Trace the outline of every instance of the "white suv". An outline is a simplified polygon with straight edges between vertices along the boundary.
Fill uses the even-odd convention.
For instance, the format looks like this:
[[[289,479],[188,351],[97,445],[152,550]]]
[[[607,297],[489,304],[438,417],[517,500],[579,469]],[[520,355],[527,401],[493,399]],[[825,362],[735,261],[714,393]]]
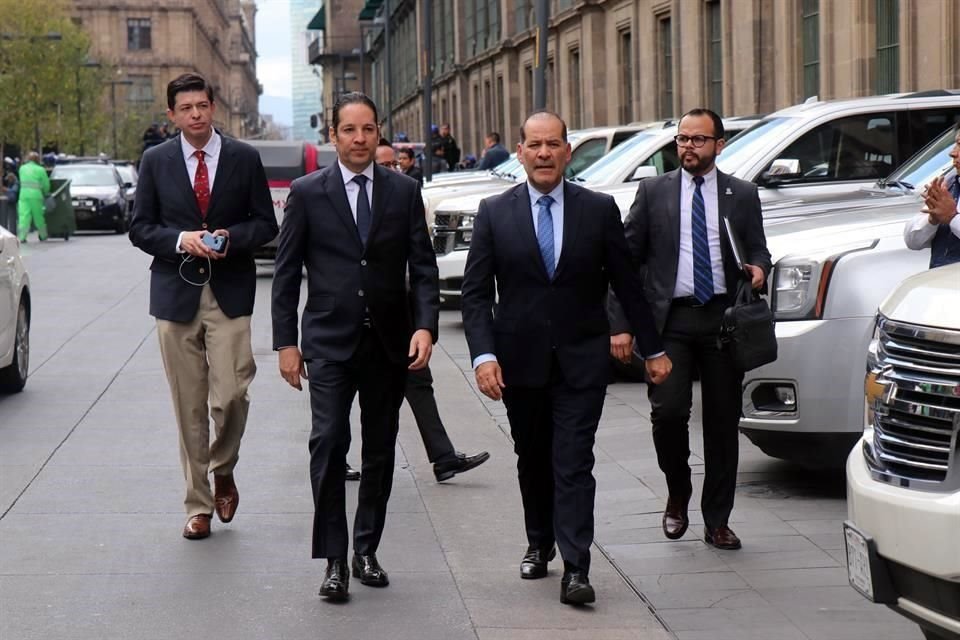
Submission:
[[[865,430],[859,445],[851,452],[846,466],[849,519],[844,525],[850,584],[870,600],[883,604],[919,623],[927,640],[960,640],[960,425],[960,263],[916,274],[900,284],[880,306],[874,336],[867,359]]]
[[[29,358],[30,295],[28,276],[20,255],[20,243],[14,234],[0,226],[0,393],[19,392],[24,388],[28,374]]]

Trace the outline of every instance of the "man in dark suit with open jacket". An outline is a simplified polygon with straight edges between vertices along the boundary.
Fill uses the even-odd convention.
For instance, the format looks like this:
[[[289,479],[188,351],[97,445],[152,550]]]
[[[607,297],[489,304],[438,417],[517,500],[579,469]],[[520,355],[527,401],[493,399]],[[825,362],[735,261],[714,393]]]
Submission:
[[[376,556],[384,525],[393,476],[399,409],[402,404],[407,371],[426,367],[437,335],[439,307],[438,267],[426,227],[420,187],[415,180],[373,162],[380,133],[375,104],[361,93],[347,93],[334,106],[331,136],[337,147],[338,163],[293,182],[287,203],[276,257],[272,307],[274,348],[279,351],[280,373],[291,386],[301,389],[301,378],[308,378],[311,399],[310,471],[315,507],[312,555],[328,561],[319,594],[333,601],[348,598],[347,530],[344,481],[346,455],[350,445],[349,416],[354,397],[359,394],[362,447],[362,470],[353,535],[352,573],[366,586],[384,587],[389,581]],[[307,299],[302,318],[299,349],[297,319],[303,266],[307,272]]]
[[[146,151],[142,157],[129,237],[133,244],[154,257],[151,267],[150,314],[156,317],[162,358],[171,390],[180,436],[180,454],[187,486],[185,503],[188,519],[182,535],[190,540],[208,537],[213,510],[223,522],[231,521],[240,499],[233,476],[249,406],[248,388],[256,371],[251,344],[250,322],[256,289],[255,249],[274,238],[278,230],[267,180],[258,152],[248,145],[220,134],[212,126],[215,109],[212,87],[200,75],[185,74],[168,83],[168,116],[183,133]],[[219,236],[224,245],[218,252],[203,241]],[[211,445],[208,424],[212,418],[216,437]],[[215,488],[211,494],[208,473],[214,474]]]
[[[739,549],[742,543],[727,524],[734,502],[738,457],[738,432],[743,374],[717,342],[724,311],[731,305],[739,280],[749,277],[754,288],[761,289],[772,266],[762,226],[761,208],[756,185],[719,172],[714,164],[724,145],[723,121],[709,109],[693,109],[681,118],[676,139],[683,168],[639,182],[637,194],[625,223],[626,238],[641,277],[645,297],[649,301],[674,371],[664,383],[648,385],[653,433],[660,469],[665,473],[669,494],[661,525],[667,538],[679,539],[689,526],[688,505],[692,492],[688,428],[692,399],[693,375],[699,370],[702,397],[705,476],[701,502],[705,542],[722,549]],[[720,219],[726,219],[745,255],[741,256],[748,274],[740,270]],[[612,333],[626,326],[615,296],[610,297]]]

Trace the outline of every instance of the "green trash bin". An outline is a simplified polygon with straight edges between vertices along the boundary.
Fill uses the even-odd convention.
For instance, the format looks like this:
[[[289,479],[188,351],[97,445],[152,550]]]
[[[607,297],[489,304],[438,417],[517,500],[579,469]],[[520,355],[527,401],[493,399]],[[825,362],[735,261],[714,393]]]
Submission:
[[[54,202],[54,209],[46,213],[46,223],[49,237],[60,237],[67,241],[77,230],[76,218],[69,187],[71,183],[69,179],[52,178],[50,181],[51,185],[51,197]]]
[[[16,200],[10,200],[8,196],[0,194],[0,226],[4,227],[7,231],[16,235],[17,231],[17,222],[18,218],[17,211],[17,204]]]

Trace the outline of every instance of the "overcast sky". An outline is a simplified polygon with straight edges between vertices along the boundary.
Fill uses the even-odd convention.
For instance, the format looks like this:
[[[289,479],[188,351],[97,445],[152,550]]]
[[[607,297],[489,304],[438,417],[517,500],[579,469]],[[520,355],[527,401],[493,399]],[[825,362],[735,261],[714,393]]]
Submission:
[[[260,100],[260,112],[272,114],[278,123],[287,124],[292,123],[292,89],[289,12],[289,0],[256,0],[257,8],[256,27],[256,39],[258,56],[257,65],[258,80],[263,84],[264,92]]]

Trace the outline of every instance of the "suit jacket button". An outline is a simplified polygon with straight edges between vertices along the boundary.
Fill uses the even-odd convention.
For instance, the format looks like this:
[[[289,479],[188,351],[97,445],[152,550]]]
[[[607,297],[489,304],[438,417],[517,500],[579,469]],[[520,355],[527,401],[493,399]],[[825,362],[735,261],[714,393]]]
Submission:
[[[361,289],[362,290],[358,290],[358,296],[363,297],[365,294],[363,290]]]
[[[367,265],[367,261],[364,259],[362,259],[360,263],[362,267]]]
[[[209,228],[208,227],[207,223],[202,223],[201,228],[205,230],[205,229]]]
[[[203,268],[199,268],[199,273],[201,274],[205,273],[205,269]]]

